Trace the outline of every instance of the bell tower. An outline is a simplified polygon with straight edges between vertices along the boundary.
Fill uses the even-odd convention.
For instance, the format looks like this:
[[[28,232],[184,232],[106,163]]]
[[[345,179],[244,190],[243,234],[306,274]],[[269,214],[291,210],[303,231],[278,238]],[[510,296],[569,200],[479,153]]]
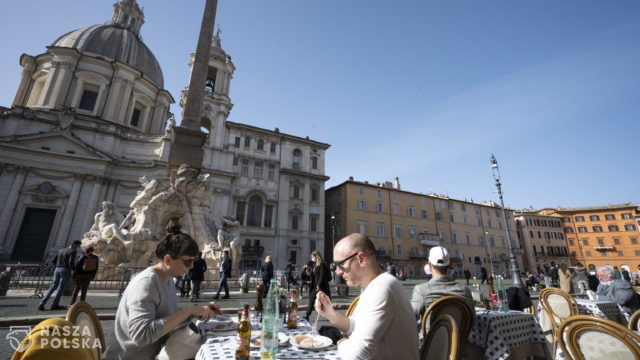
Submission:
[[[230,81],[233,75],[235,68],[229,55],[223,50],[221,45],[220,30],[218,29],[212,40],[209,57],[200,122],[201,128],[206,129],[205,131],[209,133],[209,138],[205,146],[215,148],[222,148],[224,143],[224,123],[228,117],[233,105],[229,97]],[[189,90],[188,88],[182,91],[180,105],[184,107],[185,101]],[[191,54],[189,65],[192,72],[195,56],[195,54]]]

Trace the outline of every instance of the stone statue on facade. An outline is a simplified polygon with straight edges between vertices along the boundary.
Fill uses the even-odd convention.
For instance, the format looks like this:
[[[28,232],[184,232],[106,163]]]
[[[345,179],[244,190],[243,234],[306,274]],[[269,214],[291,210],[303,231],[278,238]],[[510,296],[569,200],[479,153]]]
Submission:
[[[222,252],[224,248],[228,248],[231,250],[232,268],[237,269],[242,255],[242,247],[240,241],[240,222],[233,217],[229,216],[221,216],[222,227],[218,231],[217,235],[218,245],[218,249]]]

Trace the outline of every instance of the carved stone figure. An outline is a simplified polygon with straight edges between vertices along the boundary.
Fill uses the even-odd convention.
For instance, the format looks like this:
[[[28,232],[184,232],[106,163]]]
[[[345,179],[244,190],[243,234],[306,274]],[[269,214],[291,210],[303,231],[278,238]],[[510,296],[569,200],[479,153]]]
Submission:
[[[221,216],[222,225],[222,229],[219,228],[217,238],[220,251],[222,251],[226,247],[230,248],[232,260],[232,268],[236,270],[239,266],[239,262],[242,256],[242,247],[240,241],[240,222],[233,217],[229,216]]]

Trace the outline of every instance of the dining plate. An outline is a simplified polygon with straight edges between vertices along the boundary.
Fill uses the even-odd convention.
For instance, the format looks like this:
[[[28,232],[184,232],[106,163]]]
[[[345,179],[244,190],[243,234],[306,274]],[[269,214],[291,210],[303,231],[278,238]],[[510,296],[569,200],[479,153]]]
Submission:
[[[234,330],[237,328],[237,324],[232,317],[225,315],[218,315],[209,320],[205,322],[199,321],[196,324],[206,330],[215,331],[225,331]]]
[[[290,338],[289,341],[292,345],[302,349],[310,350],[314,350],[321,349],[331,346],[333,343],[331,339],[327,337],[319,335],[314,336],[308,335],[295,335]]]
[[[253,333],[250,342],[251,349],[252,348],[258,348],[262,345],[260,341],[261,337],[260,332],[257,332],[257,335],[256,333],[254,337]],[[285,343],[289,340],[289,336],[283,333],[278,332],[278,339],[279,345],[287,344]]]

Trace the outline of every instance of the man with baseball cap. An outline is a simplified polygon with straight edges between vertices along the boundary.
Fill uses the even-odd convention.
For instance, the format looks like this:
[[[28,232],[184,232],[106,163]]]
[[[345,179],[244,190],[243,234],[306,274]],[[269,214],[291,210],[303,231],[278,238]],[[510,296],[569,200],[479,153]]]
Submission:
[[[451,279],[447,274],[447,270],[450,264],[450,257],[447,249],[441,246],[437,246],[430,249],[428,260],[428,264],[431,268],[433,277],[428,282],[415,286],[413,292],[411,302],[412,307],[417,317],[420,318],[428,306],[436,300],[444,296],[448,296],[453,295],[465,298],[473,305],[473,299],[470,290],[463,285]]]

